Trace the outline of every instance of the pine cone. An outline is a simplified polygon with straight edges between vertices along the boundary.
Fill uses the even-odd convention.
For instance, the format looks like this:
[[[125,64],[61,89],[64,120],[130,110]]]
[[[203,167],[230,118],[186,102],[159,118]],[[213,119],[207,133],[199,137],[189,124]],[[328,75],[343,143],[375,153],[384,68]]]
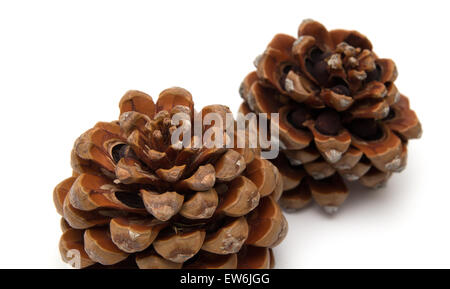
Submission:
[[[268,161],[259,158],[255,150],[247,149],[232,150],[221,147],[208,148],[204,146],[197,148],[193,146],[194,137],[188,141],[189,146],[182,146],[178,143],[172,144],[171,137],[177,127],[173,123],[172,116],[181,111],[191,118],[182,122],[193,128],[194,106],[190,93],[180,88],[171,88],[162,92],[155,104],[150,96],[138,91],[128,91],[120,102],[120,119],[113,122],[100,122],[77,139],[71,157],[73,176],[59,183],[54,190],[54,202],[58,212],[62,217],[63,234],[60,241],[60,251],[64,261],[71,262],[75,249],[81,258],[80,267],[92,267],[187,268],[268,268],[274,265],[271,249],[283,240],[287,232],[287,223],[277,202],[282,192],[282,179],[276,167]],[[208,112],[228,113],[229,109],[224,106],[214,105],[203,108],[203,115]]]
[[[377,187],[385,183],[394,172],[399,172],[405,168],[407,157],[407,144],[409,139],[420,137],[422,132],[420,123],[414,111],[410,110],[408,98],[400,93],[394,83],[397,77],[397,70],[393,60],[380,58],[372,51],[372,44],[365,36],[356,31],[338,30],[328,31],[321,23],[311,20],[306,20],[299,26],[297,39],[286,34],[277,34],[269,44],[264,53],[255,60],[256,70],[247,75],[240,88],[241,97],[245,100],[240,109],[240,113],[279,113],[279,133],[281,154],[274,162],[283,176],[284,190],[280,202],[287,210],[295,210],[303,207],[313,199],[328,212],[335,212],[348,196],[348,190],[342,179],[359,182],[368,187]]]

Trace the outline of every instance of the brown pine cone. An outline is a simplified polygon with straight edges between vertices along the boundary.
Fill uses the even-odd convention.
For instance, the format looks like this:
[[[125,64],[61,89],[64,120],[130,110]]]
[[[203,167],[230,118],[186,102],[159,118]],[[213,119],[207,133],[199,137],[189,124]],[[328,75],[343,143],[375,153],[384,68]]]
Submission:
[[[378,57],[372,50],[372,44],[365,36],[356,31],[338,30],[328,31],[321,23],[307,19],[299,26],[297,39],[286,34],[277,34],[269,44],[264,53],[255,60],[256,70],[247,75],[240,88],[241,97],[245,100],[240,109],[241,113],[255,112],[260,113],[279,113],[279,132],[281,155],[274,161],[284,178],[284,192],[280,201],[287,210],[295,210],[304,207],[312,198],[328,212],[335,212],[348,196],[348,190],[342,179],[359,182],[368,187],[377,187],[385,183],[392,173],[402,171],[406,166],[408,140],[420,137],[422,132],[420,123],[414,111],[410,110],[408,98],[399,93],[394,83],[397,77],[397,68],[392,60]]]
[[[282,192],[282,179],[276,167],[268,161],[259,158],[254,150],[248,149],[233,150],[220,147],[193,147],[194,137],[188,141],[189,147],[171,143],[171,136],[177,128],[171,118],[175,113],[184,112],[192,121],[183,122],[193,128],[194,106],[190,92],[180,88],[171,88],[162,92],[155,104],[150,96],[138,91],[128,91],[120,102],[120,119],[113,122],[100,122],[77,139],[72,154],[73,176],[59,183],[54,190],[54,202],[58,212],[63,217],[61,226],[63,231],[59,246],[63,260],[72,264],[74,253],[80,256],[80,268],[89,267],[190,268],[269,268],[274,265],[271,249],[283,240],[287,232],[287,223],[277,202]],[[215,112],[222,114],[230,111],[226,106],[213,105],[203,108],[202,113]]]

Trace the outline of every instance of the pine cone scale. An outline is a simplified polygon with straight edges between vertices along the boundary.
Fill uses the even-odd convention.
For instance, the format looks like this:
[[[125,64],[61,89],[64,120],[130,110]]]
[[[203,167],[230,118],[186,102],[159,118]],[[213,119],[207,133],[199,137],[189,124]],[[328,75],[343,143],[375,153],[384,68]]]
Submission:
[[[90,259],[96,262],[100,263],[104,265],[112,265],[120,262],[124,260],[128,257],[128,254],[120,250],[112,241],[110,237],[108,229],[104,228],[91,228],[86,230],[84,234],[84,249],[88,255]]]
[[[110,224],[111,241],[121,250],[127,253],[133,253],[142,251],[151,245],[158,235],[159,231],[166,227],[167,225],[154,219],[144,218],[129,219],[121,217],[111,219]]]

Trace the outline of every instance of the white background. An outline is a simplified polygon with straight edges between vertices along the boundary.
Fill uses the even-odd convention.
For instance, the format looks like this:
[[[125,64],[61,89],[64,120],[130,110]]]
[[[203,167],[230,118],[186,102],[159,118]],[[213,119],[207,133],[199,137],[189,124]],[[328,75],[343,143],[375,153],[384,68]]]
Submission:
[[[178,85],[187,89],[195,96],[197,108],[214,103],[228,104],[235,113],[240,103],[238,88],[243,77],[253,69],[252,63],[255,56],[262,52],[274,34],[281,32],[296,36],[297,27],[304,18],[314,18],[330,28],[356,29],[370,37],[377,55],[394,59],[399,69],[398,88],[408,96],[423,125],[424,131],[422,139],[410,142],[408,168],[401,174],[393,177],[386,188],[376,191],[355,189],[337,215],[329,217],[314,206],[298,213],[288,215],[290,229],[287,238],[275,251],[278,268],[347,268],[450,267],[450,251],[449,128],[449,19],[446,1],[232,1],[120,1],[0,1],[0,69],[1,129],[0,268],[68,268],[60,259],[58,250],[59,218],[53,206],[52,191],[57,183],[70,175],[70,151],[76,137],[100,120],[109,121],[118,118],[118,101],[128,89],[139,89],[155,97],[165,88]]]

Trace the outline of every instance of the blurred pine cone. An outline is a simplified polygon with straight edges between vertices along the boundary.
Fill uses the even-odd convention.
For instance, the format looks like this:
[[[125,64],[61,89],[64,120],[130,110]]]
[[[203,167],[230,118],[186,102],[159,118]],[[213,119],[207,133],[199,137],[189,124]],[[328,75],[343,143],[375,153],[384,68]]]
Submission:
[[[368,187],[377,187],[385,183],[393,172],[399,172],[405,168],[407,156],[407,144],[409,139],[420,137],[422,132],[420,123],[414,111],[410,110],[408,98],[399,93],[394,83],[397,77],[397,70],[393,60],[380,58],[372,51],[372,44],[365,36],[356,31],[338,30],[328,31],[321,23],[307,19],[299,26],[297,39],[286,34],[277,34],[269,44],[264,53],[255,59],[256,70],[247,75],[240,88],[240,93],[244,101],[239,112],[279,113],[280,148],[283,153],[274,161],[284,178],[284,192],[280,201],[287,210],[295,210],[304,207],[312,198],[329,213],[335,212],[348,196],[348,190],[342,179],[359,182]]]
[[[113,122],[100,122],[77,139],[72,154],[73,176],[59,183],[54,190],[54,200],[58,213],[63,216],[62,225],[63,234],[60,241],[60,250],[63,260],[71,263],[74,252],[79,252],[81,267],[85,267],[194,268],[268,268],[274,265],[271,249],[282,241],[287,232],[287,223],[277,202],[282,192],[282,179],[276,168],[268,161],[259,158],[254,150],[244,149],[206,148],[185,147],[171,143],[171,137],[176,128],[170,118],[176,113],[183,112],[191,119],[186,122],[192,129],[194,113],[194,106],[190,92],[180,88],[171,88],[162,92],[155,104],[150,96],[138,91],[128,91],[120,102],[120,119]],[[230,111],[226,106],[214,105],[203,108],[202,113],[216,112],[222,115]],[[187,142],[192,144],[193,138]]]

